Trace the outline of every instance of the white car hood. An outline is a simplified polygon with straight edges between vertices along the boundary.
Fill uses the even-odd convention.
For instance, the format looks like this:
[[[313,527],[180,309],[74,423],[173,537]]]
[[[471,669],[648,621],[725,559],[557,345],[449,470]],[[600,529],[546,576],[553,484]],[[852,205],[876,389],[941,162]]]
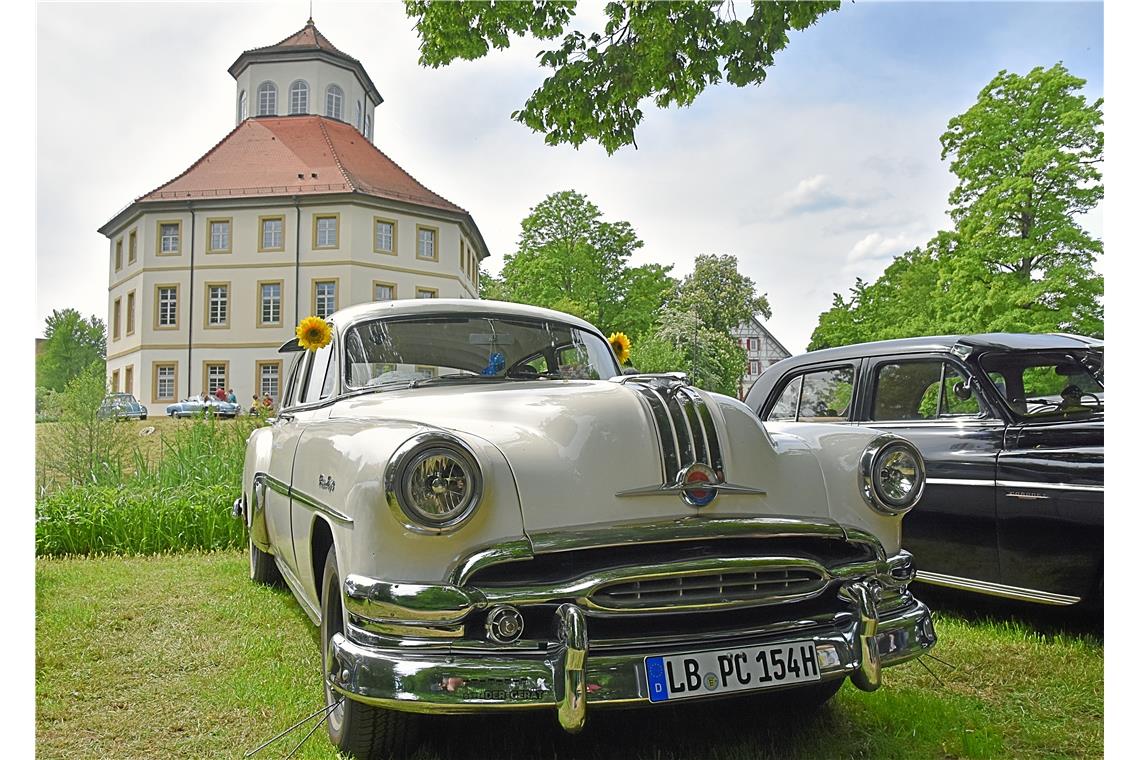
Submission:
[[[623,384],[603,381],[539,381],[431,386],[365,395],[343,401],[334,415],[415,422],[486,440],[501,450],[514,474],[526,533],[699,515],[770,515],[829,519],[827,492],[817,459],[807,449],[778,452],[755,416],[736,400],[702,392],[717,428],[727,483],[765,491],[761,494],[719,493],[707,507],[691,507],[676,493],[618,497],[618,492],[663,485],[662,448],[649,409],[636,390]]]

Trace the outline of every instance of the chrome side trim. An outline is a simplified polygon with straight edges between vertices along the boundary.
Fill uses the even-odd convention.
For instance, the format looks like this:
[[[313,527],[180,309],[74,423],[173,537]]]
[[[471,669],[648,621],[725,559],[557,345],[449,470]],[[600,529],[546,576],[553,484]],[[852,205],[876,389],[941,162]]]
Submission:
[[[1047,490],[1062,490],[1092,492],[1104,492],[1104,485],[1092,485],[1059,483],[1039,482],[1008,480],[997,480],[996,485],[1000,487],[1009,488]]]
[[[997,481],[990,479],[969,479],[947,478],[928,478],[926,482],[931,485],[971,486],[988,487],[994,487]]]
[[[916,579],[930,584],[976,592],[1009,599],[1061,606],[1073,605],[1081,601],[1080,597],[1071,596],[1042,591],[1011,586],[992,582],[976,580],[919,570],[916,574]]]
[[[353,523],[353,519],[341,512],[326,505],[318,499],[290,486],[282,481],[266,473],[262,474],[266,485],[277,493],[297,501],[301,505],[326,515],[338,521],[349,525]]]

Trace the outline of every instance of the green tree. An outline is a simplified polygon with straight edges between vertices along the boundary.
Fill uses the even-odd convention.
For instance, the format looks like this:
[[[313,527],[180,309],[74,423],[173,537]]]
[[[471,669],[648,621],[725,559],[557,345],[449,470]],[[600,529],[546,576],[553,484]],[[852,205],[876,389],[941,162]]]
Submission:
[[[822,2],[753,2],[749,16],[738,18],[736,4],[730,0],[706,0],[699,2],[652,2],[629,0],[605,4],[606,25],[601,31],[565,31],[576,11],[576,2],[434,2],[430,0],[405,0],[406,15],[415,20],[420,40],[420,64],[436,68],[458,59],[473,60],[485,56],[491,48],[506,49],[513,36],[552,40],[563,34],[561,44],[538,55],[539,65],[554,71],[511,118],[546,136],[546,143],[579,145],[588,140],[596,140],[610,153],[635,142],[635,129],[643,118],[642,102],[650,98],[657,107],[688,106],[710,85],[725,81],[740,87],[762,82],[777,53],[788,44],[788,31],[806,29],[825,13],[839,8],[838,0]]]
[[[1058,64],[1049,69],[1035,68],[1023,77],[1002,71],[980,92],[977,103],[950,121],[942,140],[942,156],[959,179],[948,200],[955,229],[940,233],[924,247],[901,256],[872,284],[857,281],[849,300],[836,295],[831,309],[823,314],[808,349],[910,335],[999,331],[1020,332],[1060,331],[1103,337],[1103,279],[1093,267],[1104,246],[1079,225],[1076,218],[1094,208],[1104,195],[1098,165],[1103,159],[1102,98],[1090,104],[1078,91],[1086,83]]]
[[[102,484],[115,484],[121,481],[124,463],[133,449],[133,427],[111,419],[101,419],[97,412],[106,393],[105,365],[100,359],[84,367],[70,380],[54,401],[58,419],[44,435],[44,444],[37,449],[41,473],[55,485]]]
[[[678,290],[677,303],[680,310],[695,311],[702,325],[710,329],[727,334],[759,312],[766,318],[771,318],[771,309],[766,295],[756,295],[754,282],[739,272],[737,258],[732,255],[698,255],[695,260],[693,272],[684,279]]]
[[[86,321],[76,309],[68,308],[61,311],[56,309],[47,317],[44,335],[46,340],[36,360],[37,386],[61,392],[69,381],[95,361],[102,361],[106,354],[106,330],[103,322],[93,315]]]
[[[653,324],[654,314],[675,287],[675,282],[668,274],[670,267],[658,265],[628,267],[629,257],[643,245],[629,222],[604,222],[600,209],[583,195],[572,190],[548,195],[523,221],[517,252],[505,257],[501,277],[489,290],[502,299],[557,309],[586,319],[604,332],[622,331],[634,338]]]

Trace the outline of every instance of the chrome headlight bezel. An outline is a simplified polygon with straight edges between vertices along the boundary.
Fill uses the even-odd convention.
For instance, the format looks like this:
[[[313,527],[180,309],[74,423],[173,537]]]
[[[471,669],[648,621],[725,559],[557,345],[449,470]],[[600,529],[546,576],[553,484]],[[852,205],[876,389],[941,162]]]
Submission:
[[[456,436],[441,431],[419,433],[401,444],[393,454],[385,471],[385,497],[395,519],[408,529],[419,533],[436,534],[458,528],[472,516],[481,502],[483,491],[483,476],[475,454],[466,443]],[[467,482],[466,496],[463,503],[444,519],[436,519],[415,506],[409,493],[409,479],[415,466],[431,455],[443,455],[453,460],[464,471]]]
[[[902,516],[915,506],[921,498],[926,483],[925,464],[921,454],[915,446],[904,438],[891,434],[884,434],[873,439],[861,455],[859,470],[861,496],[868,505],[877,512],[890,516]],[[882,489],[878,475],[880,466],[887,456],[898,451],[903,451],[913,458],[915,465],[915,483],[904,499],[900,500],[890,498]]]

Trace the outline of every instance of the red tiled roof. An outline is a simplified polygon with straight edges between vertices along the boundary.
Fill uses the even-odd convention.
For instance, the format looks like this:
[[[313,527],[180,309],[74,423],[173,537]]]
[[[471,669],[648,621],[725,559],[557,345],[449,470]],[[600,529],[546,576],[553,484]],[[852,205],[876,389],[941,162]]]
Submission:
[[[267,196],[327,194],[353,192],[461,213],[466,211],[426,188],[348,124],[319,115],[247,118],[194,164],[174,179],[136,200],[143,203],[181,199],[261,197]]]
[[[273,45],[253,49],[245,52],[267,52],[282,49],[321,49],[352,60],[357,60],[338,49],[321,33],[316,28],[313,22],[310,18],[302,29]]]

